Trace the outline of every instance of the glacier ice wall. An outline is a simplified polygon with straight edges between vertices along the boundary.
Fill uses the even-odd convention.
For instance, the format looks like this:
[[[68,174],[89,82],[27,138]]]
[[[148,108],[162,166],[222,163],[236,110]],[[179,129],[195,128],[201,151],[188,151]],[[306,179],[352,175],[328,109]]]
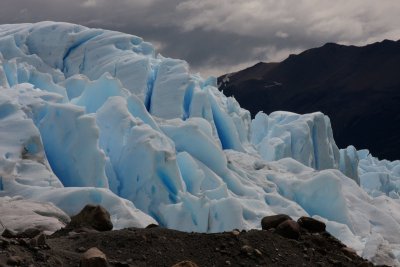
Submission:
[[[110,210],[115,227],[142,226],[156,222],[167,227],[187,231],[215,232],[234,229],[259,228],[261,217],[283,212],[295,218],[304,215],[313,216],[326,221],[329,230],[344,242],[372,258],[382,246],[395,264],[400,254],[400,207],[398,186],[399,162],[378,161],[367,153],[350,148],[339,150],[334,142],[329,118],[320,113],[301,115],[285,112],[275,112],[269,115],[259,113],[252,122],[249,112],[241,108],[234,98],[226,97],[217,89],[215,78],[204,79],[198,74],[191,74],[187,62],[157,55],[152,45],[135,36],[64,23],[43,22],[34,24],[0,25],[0,196],[21,196],[30,201],[50,202],[71,216],[88,203],[100,203]]]
[[[352,169],[356,169],[359,177],[359,183],[364,190],[373,197],[377,197],[385,195],[395,199],[400,199],[400,160],[392,161],[384,160],[380,160],[374,157],[366,150],[354,151],[354,148],[350,147],[353,151],[351,157]]]
[[[318,170],[338,168],[339,162],[339,150],[335,144],[329,118],[319,112],[303,115],[286,112],[278,111],[267,115],[261,112],[257,114],[255,118],[252,122],[252,143],[256,146],[258,151],[262,158],[269,161],[278,160],[283,158],[290,157],[308,166]]]

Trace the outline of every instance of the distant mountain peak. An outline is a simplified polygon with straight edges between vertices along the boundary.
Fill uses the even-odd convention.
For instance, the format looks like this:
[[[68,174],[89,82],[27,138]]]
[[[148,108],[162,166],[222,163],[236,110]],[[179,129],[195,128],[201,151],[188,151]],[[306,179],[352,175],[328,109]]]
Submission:
[[[221,83],[220,89],[223,89],[225,94],[234,96],[242,106],[250,111],[253,116],[259,111],[269,113],[276,110],[285,110],[300,113],[305,113],[321,111],[331,118],[336,142],[342,147],[352,144],[359,148],[367,148],[380,158],[395,159],[400,158],[400,117],[394,114],[400,114],[400,41],[385,40],[360,47],[333,43],[327,43],[320,47],[307,50],[297,55],[291,55],[280,63],[260,63],[230,75],[229,82]],[[264,86],[275,82],[283,86]]]

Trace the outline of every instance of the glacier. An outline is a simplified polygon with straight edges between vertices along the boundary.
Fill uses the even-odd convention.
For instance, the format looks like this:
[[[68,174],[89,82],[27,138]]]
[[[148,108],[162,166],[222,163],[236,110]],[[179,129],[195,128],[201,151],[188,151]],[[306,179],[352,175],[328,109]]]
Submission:
[[[374,158],[367,150],[357,150],[353,146],[339,150],[335,143],[329,118],[320,112],[303,115],[280,111],[269,114],[260,113],[252,120],[249,112],[241,108],[234,98],[226,96],[217,89],[215,77],[202,78],[200,74],[192,74],[186,61],[164,57],[157,53],[152,45],[137,36],[65,23],[41,22],[33,24],[18,24],[0,25],[0,208],[2,215],[13,213],[11,206],[25,206],[13,217],[3,220],[6,226],[17,230],[42,223],[44,229],[50,232],[62,227],[68,215],[73,215],[88,203],[101,204],[110,212],[115,228],[142,227],[152,223],[183,231],[216,232],[238,229],[259,228],[262,216],[284,213],[293,217],[310,216],[326,222],[328,231],[368,259],[383,264],[400,265],[400,161],[391,162]],[[17,214],[34,218],[30,222],[16,223]]]

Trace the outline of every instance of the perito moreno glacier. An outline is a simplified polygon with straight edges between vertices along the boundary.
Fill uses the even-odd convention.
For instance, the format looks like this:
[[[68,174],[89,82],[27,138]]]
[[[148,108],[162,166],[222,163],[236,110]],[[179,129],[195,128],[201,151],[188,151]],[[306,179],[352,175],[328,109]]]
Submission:
[[[326,222],[328,231],[363,256],[376,262],[397,265],[400,259],[400,161],[391,162],[374,158],[367,150],[358,151],[353,147],[339,150],[334,141],[329,118],[320,113],[301,115],[280,111],[267,115],[261,112],[252,120],[248,111],[241,108],[234,98],[228,98],[216,88],[216,78],[203,79],[199,74],[191,74],[185,61],[163,57],[156,52],[152,45],[135,36],[107,30],[93,29],[66,23],[43,22],[34,24],[0,25],[0,211],[3,224],[16,230],[36,225],[49,232],[62,227],[68,216],[77,213],[86,203],[98,203],[109,209],[115,228],[142,227],[154,222],[169,228],[186,231],[213,232],[237,229],[259,228],[262,216],[284,213],[296,218],[306,215]]]

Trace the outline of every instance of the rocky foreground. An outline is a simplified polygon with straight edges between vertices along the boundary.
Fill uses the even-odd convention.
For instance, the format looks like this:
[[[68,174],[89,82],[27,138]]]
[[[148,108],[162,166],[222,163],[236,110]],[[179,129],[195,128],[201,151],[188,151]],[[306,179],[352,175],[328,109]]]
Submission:
[[[71,222],[64,228],[50,236],[46,236],[37,229],[28,229],[18,234],[6,229],[0,238],[0,266],[94,266],[98,267],[107,266],[172,266],[177,267],[192,266],[373,266],[371,263],[356,255],[352,249],[347,247],[327,232],[324,224],[310,218],[303,217],[296,222],[286,215],[280,215],[265,217],[261,222],[263,230],[237,231],[211,234],[197,233],[188,233],[167,229],[152,225],[145,229],[133,228],[112,231],[108,212],[97,206],[87,206],[81,213],[71,218]]]

